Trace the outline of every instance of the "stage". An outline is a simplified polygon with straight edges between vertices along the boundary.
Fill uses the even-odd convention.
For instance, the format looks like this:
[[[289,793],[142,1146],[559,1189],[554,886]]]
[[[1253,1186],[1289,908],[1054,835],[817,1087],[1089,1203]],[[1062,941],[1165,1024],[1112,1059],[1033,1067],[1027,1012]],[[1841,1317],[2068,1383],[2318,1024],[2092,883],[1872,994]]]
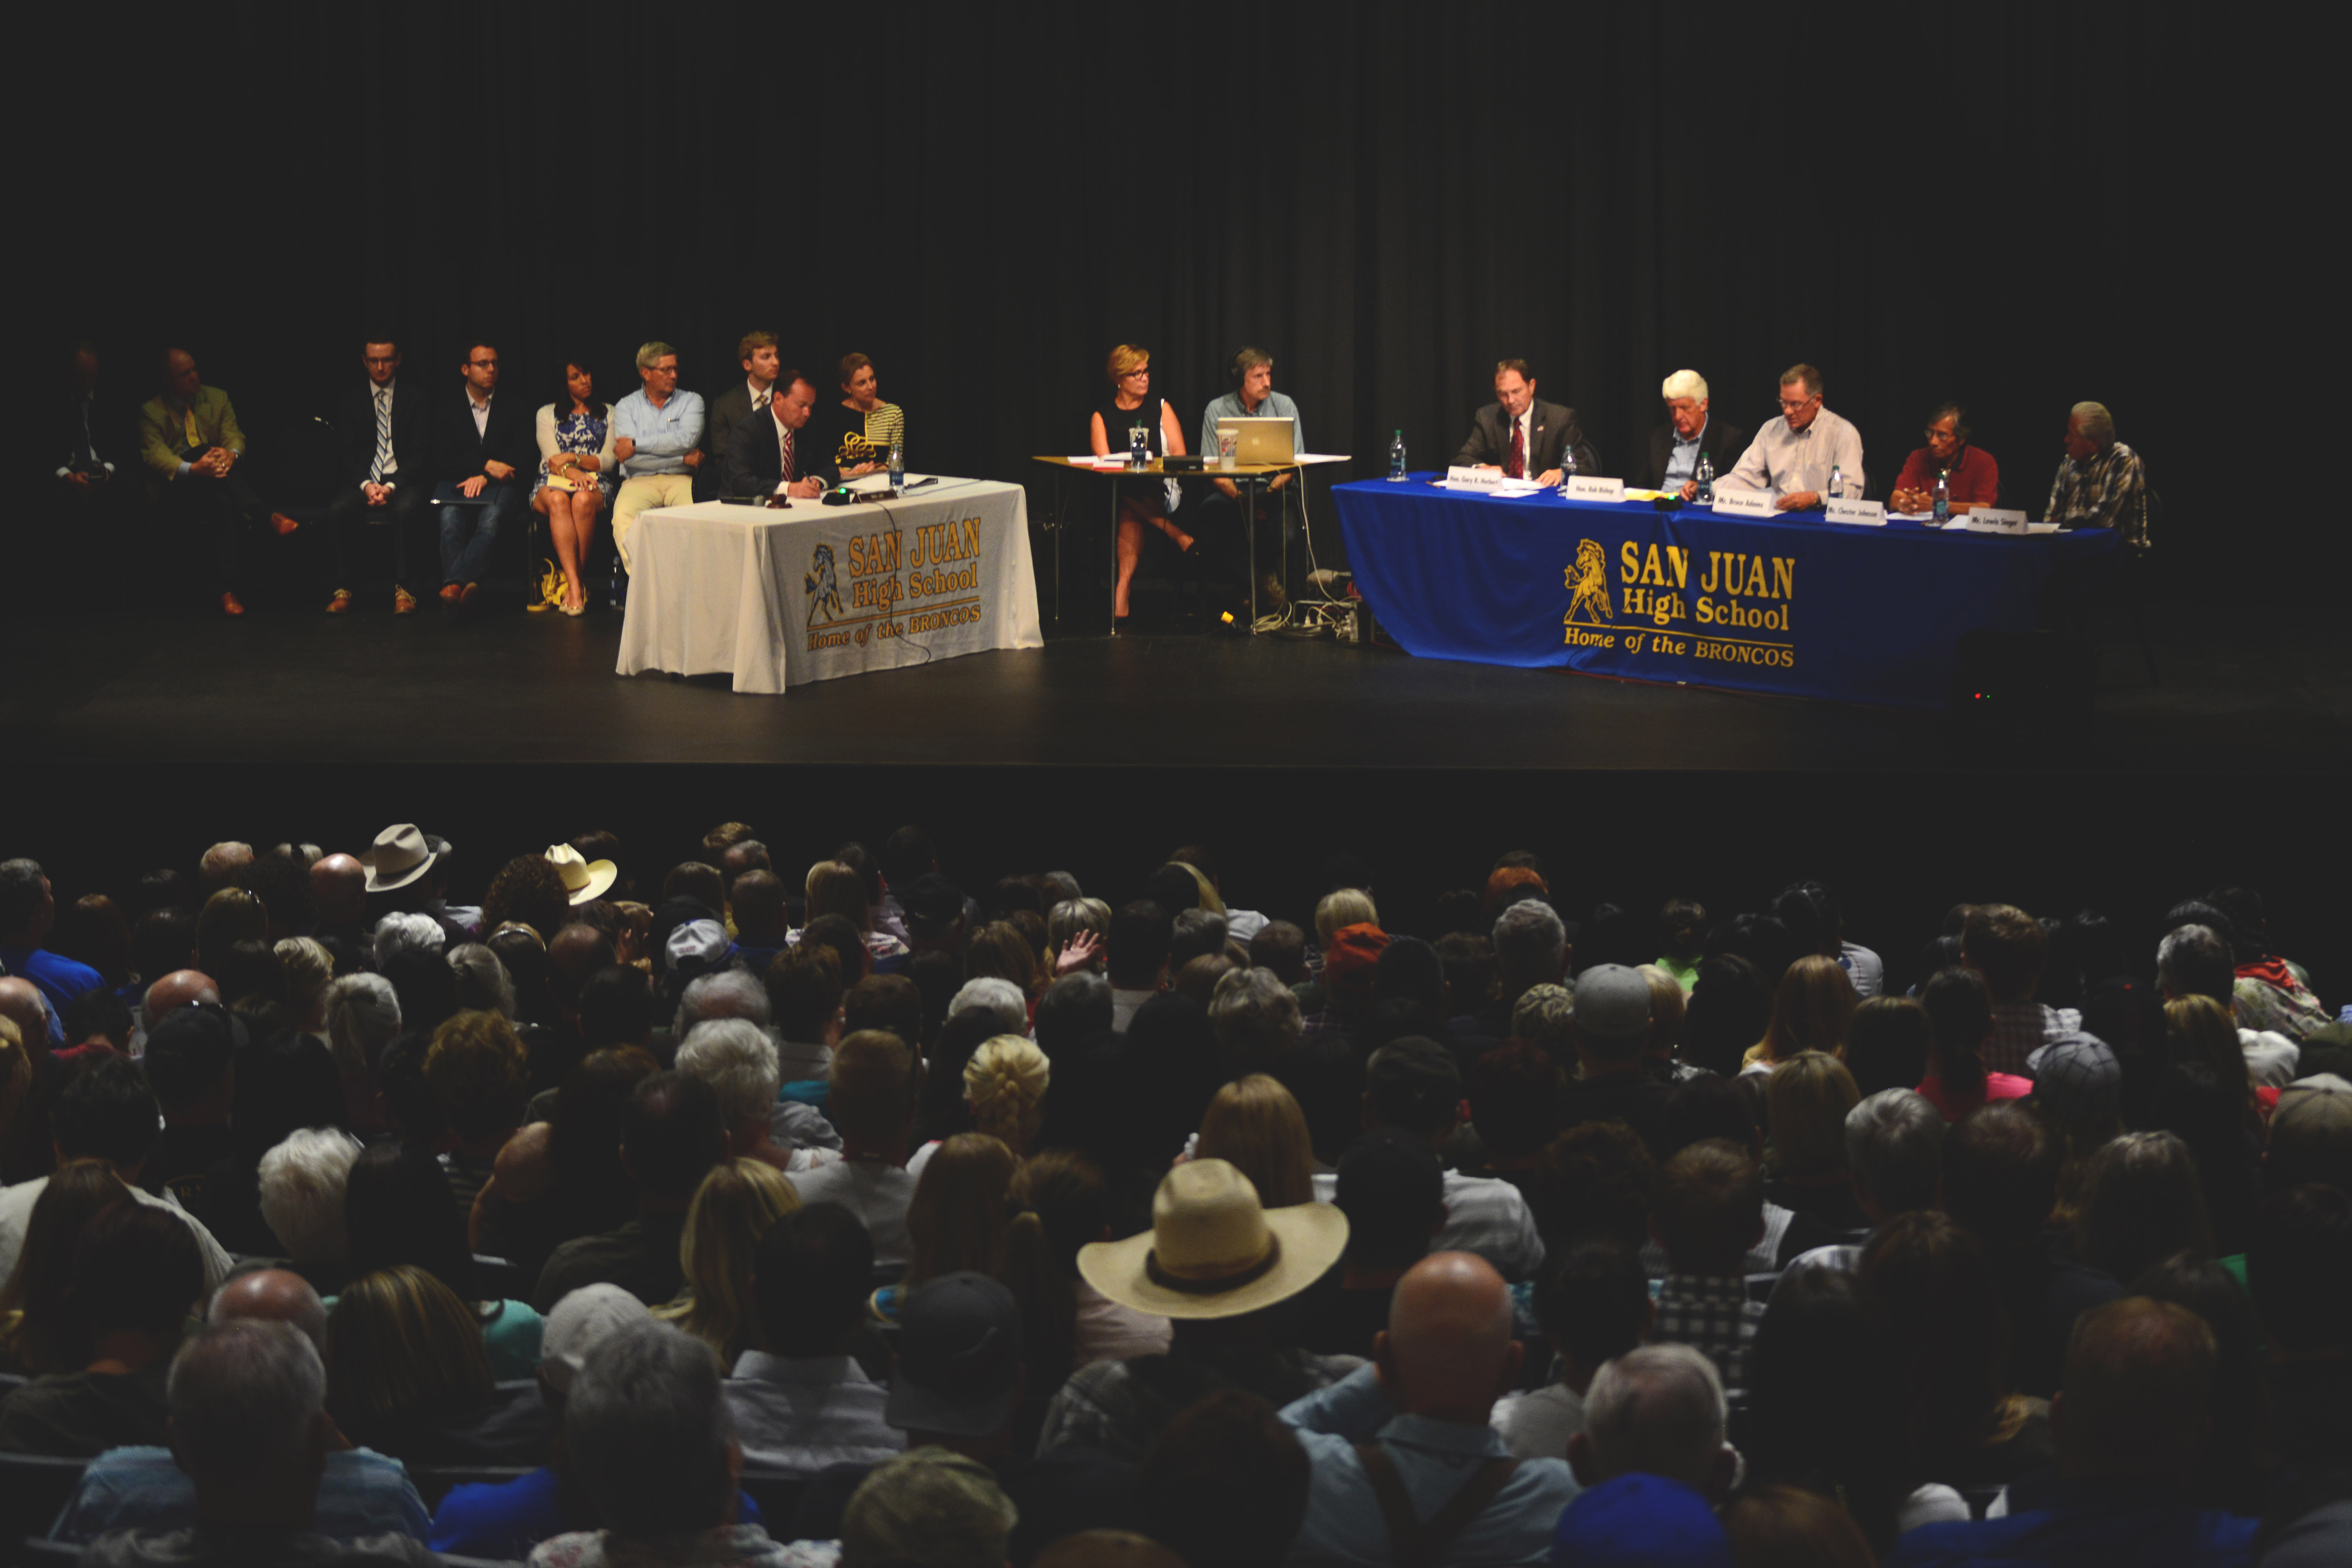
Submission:
[[[374,603],[340,620],[289,607],[234,621],[204,613],[18,620],[7,632],[11,677],[0,706],[16,759],[61,782],[74,764],[725,763],[1187,769],[1931,771],[1968,768],[2260,773],[2340,771],[2352,758],[2352,653],[2300,617],[2210,616],[2159,602],[2148,607],[2162,679],[2151,683],[2119,612],[2094,623],[2101,666],[2092,731],[2019,749],[1960,738],[1948,716],[1615,681],[1570,673],[1412,658],[1388,648],[1186,635],[1049,637],[1042,650],[992,652],[796,688],[785,696],[737,696],[723,677],[615,676],[621,617],[531,616],[496,597],[462,625],[434,612],[397,620]]]

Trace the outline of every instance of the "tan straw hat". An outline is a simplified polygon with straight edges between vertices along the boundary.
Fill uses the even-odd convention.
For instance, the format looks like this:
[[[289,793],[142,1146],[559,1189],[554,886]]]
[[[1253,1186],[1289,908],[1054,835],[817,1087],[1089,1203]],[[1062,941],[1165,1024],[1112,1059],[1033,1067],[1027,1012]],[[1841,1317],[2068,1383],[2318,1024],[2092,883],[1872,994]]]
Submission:
[[[617,877],[616,868],[611,860],[586,861],[577,849],[569,845],[554,845],[546,849],[544,858],[557,868],[566,887],[570,905],[579,905],[597,899],[612,887]]]
[[[1078,1252],[1078,1271],[1089,1286],[1116,1302],[1142,1312],[1169,1318],[1213,1319],[1242,1315],[1272,1305],[1307,1289],[1338,1262],[1349,1234],[1346,1217],[1336,1206],[1319,1202],[1265,1210],[1251,1181],[1228,1162],[1205,1158],[1179,1164],[1163,1179],[1154,1198],[1152,1232],[1119,1241],[1087,1245]]]
[[[371,893],[404,888],[423,876],[436,858],[419,829],[414,824],[399,824],[389,826],[377,835],[370,850],[359,857],[366,869],[365,890]]]

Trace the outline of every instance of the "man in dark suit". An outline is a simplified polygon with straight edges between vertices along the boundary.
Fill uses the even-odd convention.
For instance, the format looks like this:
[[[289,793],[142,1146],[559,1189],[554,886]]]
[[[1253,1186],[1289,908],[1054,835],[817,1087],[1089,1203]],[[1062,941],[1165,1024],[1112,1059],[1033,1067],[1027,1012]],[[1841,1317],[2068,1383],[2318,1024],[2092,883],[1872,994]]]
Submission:
[[[1691,499],[1697,491],[1695,478],[1700,455],[1706,456],[1717,477],[1727,474],[1747,449],[1750,433],[1730,422],[1714,420],[1709,412],[1708,384],[1696,372],[1685,369],[1678,371],[1663,382],[1662,391],[1669,418],[1652,431],[1648,465],[1639,486]]]
[[[515,400],[499,404],[495,395],[500,370],[498,350],[486,342],[469,345],[463,366],[464,395],[434,416],[432,443],[438,479],[435,497],[440,507],[441,599],[454,605],[471,602],[478,591],[481,572],[507,519],[526,505],[536,473],[533,410]]]
[[[340,447],[339,486],[328,510],[327,523],[333,548],[334,591],[326,610],[332,615],[347,614],[353,603],[352,543],[363,528],[389,523],[393,539],[395,615],[414,614],[417,606],[409,554],[425,516],[432,481],[426,404],[423,388],[414,384],[404,390],[396,381],[402,358],[397,342],[386,335],[362,344],[365,383],[351,386],[337,404],[334,419]]]
[[[79,339],[67,355],[62,384],[43,402],[35,447],[40,462],[53,466],[56,526],[27,530],[22,536],[29,552],[16,559],[18,603],[54,602],[87,584],[120,583],[113,565],[140,548],[135,539],[137,475],[131,411],[100,384],[99,353],[90,341]]]
[[[1599,456],[1580,430],[1572,408],[1536,399],[1537,384],[1525,359],[1507,359],[1497,363],[1494,382],[1497,401],[1476,411],[1472,430],[1454,465],[1500,468],[1508,478],[1533,478],[1543,486],[1559,484],[1563,453],[1573,451],[1579,472],[1591,475],[1599,471]]]
[[[814,499],[833,482],[832,454],[803,438],[818,395],[813,384],[798,371],[783,371],[778,375],[767,411],[739,423],[730,434],[722,467],[722,493],[732,496],[783,494],[801,499]]]
[[[756,412],[765,412],[780,371],[780,353],[775,333],[759,330],[746,334],[739,343],[739,358],[744,372],[744,380],[707,401],[703,444],[705,458],[695,477],[698,495],[732,494],[721,483],[730,438],[735,427]]]

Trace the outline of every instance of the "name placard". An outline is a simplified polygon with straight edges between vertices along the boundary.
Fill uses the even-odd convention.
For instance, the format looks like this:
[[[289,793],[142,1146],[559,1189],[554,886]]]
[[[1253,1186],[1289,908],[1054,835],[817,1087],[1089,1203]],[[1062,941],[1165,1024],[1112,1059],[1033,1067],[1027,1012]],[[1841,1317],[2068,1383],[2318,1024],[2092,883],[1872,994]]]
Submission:
[[[2021,510],[1979,508],[1969,512],[1969,521],[1971,531],[2014,534],[2025,534],[2028,531],[2027,513]]]
[[[1714,493],[1713,509],[1717,514],[1762,518],[1772,518],[1777,511],[1772,496],[1768,491],[1741,489],[1736,489],[1718,487]]]
[[[1469,488],[1490,489],[1497,488],[1505,482],[1505,476],[1500,468],[1482,468],[1473,466],[1450,466],[1447,472],[1446,482],[1449,488]]]
[[[1826,500],[1825,520],[1833,523],[1877,526],[1885,525],[1885,516],[1884,505],[1876,501],[1832,499]]]
[[[1580,474],[1571,477],[1568,482],[1567,496],[1569,500],[1615,503],[1623,501],[1625,487],[1622,479],[1611,479]]]

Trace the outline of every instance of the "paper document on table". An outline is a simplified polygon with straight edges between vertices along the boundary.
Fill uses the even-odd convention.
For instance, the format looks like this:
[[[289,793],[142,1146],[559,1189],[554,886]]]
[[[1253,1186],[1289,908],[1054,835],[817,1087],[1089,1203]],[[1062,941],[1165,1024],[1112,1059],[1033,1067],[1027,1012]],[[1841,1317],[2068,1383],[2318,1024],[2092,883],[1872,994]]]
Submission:
[[[1302,453],[1295,454],[1294,461],[1303,464],[1315,463],[1340,462],[1349,460],[1349,455],[1339,454]]]
[[[1669,498],[1669,492],[1644,489],[1627,488],[1623,492],[1623,499],[1630,501],[1652,501]]]
[[[1125,455],[1098,456],[1092,454],[1081,454],[1069,457],[1066,460],[1073,466],[1090,467],[1127,467],[1130,459]]]
[[[1538,492],[1546,488],[1533,480],[1506,479],[1487,492],[1496,496],[1516,498],[1528,496]]]

